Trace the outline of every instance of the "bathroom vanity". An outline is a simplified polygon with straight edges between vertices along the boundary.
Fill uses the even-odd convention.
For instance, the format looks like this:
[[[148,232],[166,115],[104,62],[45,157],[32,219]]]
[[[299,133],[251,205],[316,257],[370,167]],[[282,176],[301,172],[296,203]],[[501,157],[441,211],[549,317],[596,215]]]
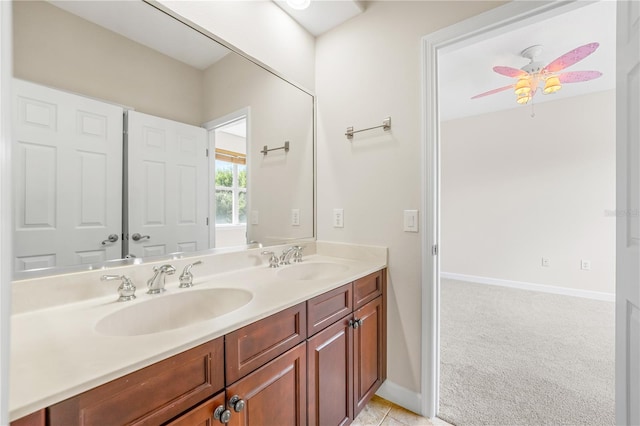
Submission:
[[[95,297],[73,303],[29,310],[14,315],[12,351],[13,359],[11,411],[13,425],[172,424],[291,425],[350,424],[386,378],[386,249],[317,242],[306,247],[311,254],[300,263],[270,269],[264,262],[248,268],[241,265],[255,261],[255,251],[197,257],[204,262],[199,272],[194,267],[194,287],[186,290],[172,285],[173,277],[167,277],[167,292],[148,296],[138,284],[138,298],[130,302],[115,302],[117,294]],[[148,317],[145,305],[191,292],[207,297],[206,304],[224,303],[215,298],[216,290],[251,293],[251,298],[235,310],[176,328],[170,322],[150,334],[145,327],[147,319],[128,317],[127,321],[139,323],[122,329],[117,321],[105,326],[105,318],[117,318],[132,310]],[[151,264],[130,266],[127,275],[136,276],[152,269]],[[173,308],[155,310],[158,321]],[[177,267],[195,259],[182,259],[172,262]],[[209,272],[225,263],[227,271]],[[100,289],[106,283],[92,283]],[[26,288],[36,283],[23,283]],[[132,278],[137,284],[145,281]]]

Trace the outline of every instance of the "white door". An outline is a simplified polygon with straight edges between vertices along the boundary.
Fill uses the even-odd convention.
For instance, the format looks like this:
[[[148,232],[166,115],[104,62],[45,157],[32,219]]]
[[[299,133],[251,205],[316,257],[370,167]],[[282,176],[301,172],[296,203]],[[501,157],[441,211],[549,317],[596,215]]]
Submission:
[[[621,425],[640,425],[640,419],[640,31],[640,1],[619,1],[618,5],[617,32],[617,120],[617,221],[616,316],[616,424]]]
[[[176,252],[188,252],[209,248],[208,225],[208,166],[206,154],[207,134],[206,129],[137,112],[129,111],[127,120],[128,184],[128,253],[140,257],[156,256]]]
[[[123,108],[16,79],[13,86],[14,194],[15,215],[14,266],[16,271],[38,268],[92,263],[121,258],[122,176]],[[107,240],[112,234],[118,238],[114,241]]]

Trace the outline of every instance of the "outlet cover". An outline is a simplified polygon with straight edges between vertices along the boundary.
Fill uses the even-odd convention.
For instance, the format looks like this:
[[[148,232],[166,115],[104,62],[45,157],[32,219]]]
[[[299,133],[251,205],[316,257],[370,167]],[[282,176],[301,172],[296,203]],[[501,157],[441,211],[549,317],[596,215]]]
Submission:
[[[254,225],[258,225],[259,223],[259,213],[257,210],[253,210],[252,212],[251,210],[251,224]]]
[[[300,224],[300,210],[298,209],[292,209],[291,212],[291,225],[294,226],[299,226]]]
[[[337,208],[333,209],[333,227],[336,228],[343,228],[344,226],[344,212],[342,208]]]
[[[589,260],[583,260],[585,259],[581,260],[581,270],[591,270],[591,261]]]
[[[543,267],[550,267],[550,259],[547,257],[542,257],[542,261],[541,263]]]
[[[411,232],[418,233],[418,210],[404,210],[404,225],[403,230],[406,232]]]

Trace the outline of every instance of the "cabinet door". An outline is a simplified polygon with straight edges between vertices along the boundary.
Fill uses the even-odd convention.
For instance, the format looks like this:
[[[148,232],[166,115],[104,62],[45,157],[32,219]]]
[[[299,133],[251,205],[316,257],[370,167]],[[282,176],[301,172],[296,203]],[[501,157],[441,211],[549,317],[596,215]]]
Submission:
[[[197,406],[170,422],[165,425],[170,426],[207,426],[222,425],[221,421],[214,418],[214,413],[217,407],[221,406],[225,406],[225,392],[220,392],[212,398]]]
[[[308,426],[329,426],[348,425],[353,418],[353,330],[350,323],[354,316],[348,315],[341,320],[325,329],[308,340],[307,344],[308,362],[307,378],[308,382]]]
[[[231,419],[227,425],[232,426],[305,426],[307,421],[306,372],[306,343],[302,343],[230,386],[227,387],[227,400],[236,395],[244,401],[245,406],[239,413],[232,409]]]
[[[359,327],[354,328],[354,394],[355,399],[354,410],[354,416],[358,415],[385,379],[386,371],[385,367],[386,361],[386,344],[384,336],[384,318],[382,297],[378,297],[361,308],[354,313],[354,321],[359,321]]]

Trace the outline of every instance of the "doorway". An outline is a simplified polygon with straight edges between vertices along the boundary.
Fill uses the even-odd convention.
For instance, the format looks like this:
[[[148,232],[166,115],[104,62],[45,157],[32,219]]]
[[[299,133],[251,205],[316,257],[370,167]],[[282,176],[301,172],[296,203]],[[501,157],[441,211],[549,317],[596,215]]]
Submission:
[[[244,109],[204,125],[209,131],[210,180],[213,184],[210,196],[210,213],[209,217],[214,218],[214,226],[210,226],[210,236],[211,246],[216,248],[240,246],[247,244],[247,208],[248,204],[247,183],[247,174],[248,170],[247,157],[248,135],[249,122],[248,109]]]
[[[500,32],[578,8],[583,5],[571,2],[551,4],[541,6],[529,4],[510,4],[452,27],[442,30],[423,39],[424,74],[423,109],[425,113],[424,131],[426,148],[423,154],[423,170],[425,170],[425,196],[423,204],[423,228],[427,231],[423,238],[423,252],[433,254],[425,257],[422,270],[423,282],[423,371],[422,375],[423,413],[433,418],[438,412],[440,369],[440,296],[440,246],[440,187],[441,147],[439,143],[442,130],[440,122],[440,104],[443,98],[441,90],[438,86],[438,67],[441,63],[443,54],[459,46],[472,44],[478,40],[485,40]]]

